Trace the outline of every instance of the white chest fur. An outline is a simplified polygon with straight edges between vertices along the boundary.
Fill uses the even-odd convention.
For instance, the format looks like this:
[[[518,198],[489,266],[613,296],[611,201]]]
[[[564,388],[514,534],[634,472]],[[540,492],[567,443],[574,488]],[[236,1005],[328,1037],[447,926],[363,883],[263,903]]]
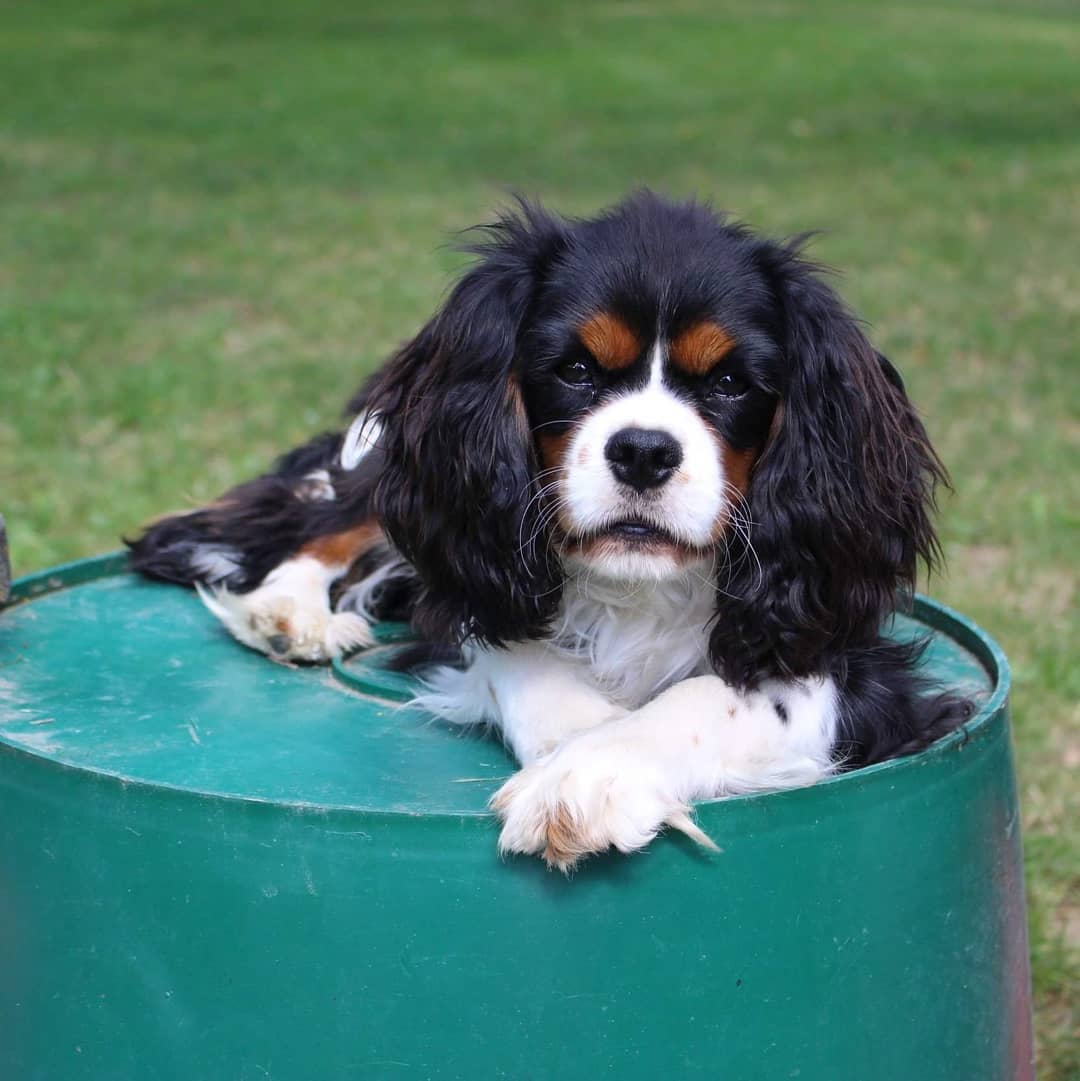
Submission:
[[[710,670],[707,658],[708,625],[715,612],[715,591],[705,574],[695,568],[676,578],[636,584],[606,581],[582,571],[566,582],[559,619],[554,627],[552,644],[562,652],[584,663],[591,680],[610,698],[629,709],[638,707],[675,682]]]

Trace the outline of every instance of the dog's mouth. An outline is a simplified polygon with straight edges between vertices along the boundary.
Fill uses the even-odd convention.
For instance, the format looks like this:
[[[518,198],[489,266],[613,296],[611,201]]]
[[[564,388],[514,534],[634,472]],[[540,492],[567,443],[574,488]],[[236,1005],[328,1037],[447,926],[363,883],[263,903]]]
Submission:
[[[582,553],[594,552],[604,549],[611,550],[615,548],[643,552],[681,552],[688,553],[697,549],[666,529],[644,519],[629,517],[608,523],[600,527],[572,538],[573,546]]]
[[[611,523],[593,535],[597,537],[609,537],[622,539],[630,542],[678,544],[677,539],[665,530],[643,520],[630,518]]]

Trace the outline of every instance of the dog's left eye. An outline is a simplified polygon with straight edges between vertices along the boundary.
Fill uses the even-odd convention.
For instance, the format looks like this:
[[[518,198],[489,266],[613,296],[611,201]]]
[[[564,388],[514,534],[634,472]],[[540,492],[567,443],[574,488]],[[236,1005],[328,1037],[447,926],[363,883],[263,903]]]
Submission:
[[[729,373],[724,373],[712,381],[709,387],[709,392],[718,396],[732,398],[739,397],[746,393],[749,388],[748,382],[739,376]]]
[[[557,376],[564,382],[572,386],[580,387],[591,386],[593,382],[593,374],[589,366],[581,360],[564,361],[556,370]]]

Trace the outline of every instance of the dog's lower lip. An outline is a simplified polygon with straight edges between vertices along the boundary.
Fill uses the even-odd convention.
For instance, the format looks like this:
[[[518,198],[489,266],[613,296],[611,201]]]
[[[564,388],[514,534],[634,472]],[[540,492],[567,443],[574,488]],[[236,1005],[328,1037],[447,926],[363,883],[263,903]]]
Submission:
[[[635,520],[629,520],[615,523],[610,527],[610,531],[631,536],[645,536],[653,534],[658,531],[654,527],[644,522]]]

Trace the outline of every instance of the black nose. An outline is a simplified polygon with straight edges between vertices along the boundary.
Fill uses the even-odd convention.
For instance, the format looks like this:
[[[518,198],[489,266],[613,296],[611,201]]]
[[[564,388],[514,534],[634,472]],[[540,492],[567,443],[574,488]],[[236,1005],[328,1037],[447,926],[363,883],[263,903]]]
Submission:
[[[640,492],[663,485],[672,475],[683,459],[681,446],[673,436],[664,431],[629,427],[616,432],[608,441],[605,448],[605,455],[616,478]]]

